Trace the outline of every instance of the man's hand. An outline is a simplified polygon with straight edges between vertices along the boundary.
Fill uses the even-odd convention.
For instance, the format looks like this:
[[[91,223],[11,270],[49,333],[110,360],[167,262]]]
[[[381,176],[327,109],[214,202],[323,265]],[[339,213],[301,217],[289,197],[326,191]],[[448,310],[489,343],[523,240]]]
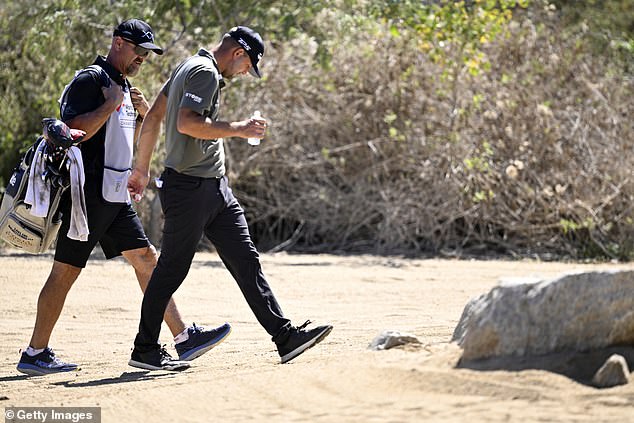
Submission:
[[[144,118],[148,111],[150,106],[143,93],[136,87],[132,87],[130,90],[131,98],[134,108],[138,111],[140,118]]]
[[[110,110],[114,110],[122,104],[124,99],[124,94],[122,89],[117,83],[113,83],[109,85],[111,86],[101,88],[106,102],[110,105]]]
[[[263,138],[266,130],[267,125],[267,121],[263,118],[254,118],[252,117],[247,120],[233,123],[232,126],[239,131],[242,138]]]
[[[140,202],[143,196],[143,192],[149,181],[149,172],[143,172],[135,167],[132,172],[128,179],[128,183],[127,188],[131,196],[135,202]]]

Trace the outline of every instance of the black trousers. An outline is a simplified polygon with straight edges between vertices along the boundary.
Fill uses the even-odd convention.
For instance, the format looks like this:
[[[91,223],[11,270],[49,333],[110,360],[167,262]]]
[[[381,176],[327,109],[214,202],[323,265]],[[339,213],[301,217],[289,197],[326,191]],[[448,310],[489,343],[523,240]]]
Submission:
[[[248,304],[259,322],[272,337],[273,341],[286,338],[291,323],[285,317],[262,271],[257,250],[252,242],[243,210],[233,195],[226,178],[202,178],[185,175],[168,168],[162,175],[163,184],[159,192],[165,218],[160,256],[143,298],[139,331],[135,340],[135,348],[140,352],[146,352],[159,346],[159,335],[164,313],[170,298],[182,283],[188,273],[198,244],[203,234],[213,243],[221,259],[238,284]]]

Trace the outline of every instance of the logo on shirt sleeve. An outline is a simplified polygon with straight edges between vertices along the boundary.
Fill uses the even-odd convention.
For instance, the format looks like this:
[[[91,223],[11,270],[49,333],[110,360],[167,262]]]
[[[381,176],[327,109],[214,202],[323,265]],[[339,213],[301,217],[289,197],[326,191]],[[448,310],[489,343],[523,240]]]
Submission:
[[[195,103],[200,103],[202,102],[202,98],[192,93],[187,92],[186,94],[185,92],[185,97],[188,97],[192,99],[192,101],[197,102]]]

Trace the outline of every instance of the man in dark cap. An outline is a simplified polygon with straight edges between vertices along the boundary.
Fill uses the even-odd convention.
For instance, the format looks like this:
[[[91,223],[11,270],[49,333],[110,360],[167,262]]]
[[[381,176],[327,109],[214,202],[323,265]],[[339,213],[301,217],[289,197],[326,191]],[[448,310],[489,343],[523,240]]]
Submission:
[[[144,296],[139,329],[129,365],[146,369],[180,369],[170,358],[163,355],[158,342],[162,316],[170,298],[186,277],[195,253],[196,247],[203,234],[213,243],[221,259],[236,281],[253,313],[277,346],[282,363],[287,362],[324,339],[333,328],[329,324],[307,329],[308,322],[296,328],[284,315],[262,271],[258,253],[251,239],[243,210],[233,195],[225,175],[225,157],[222,137],[263,138],[266,126],[265,119],[253,118],[232,122],[218,120],[221,90],[225,80],[248,72],[257,77],[262,77],[258,65],[264,53],[264,44],[260,35],[248,27],[239,26],[231,29],[211,51],[203,49],[178,65],[156,99],[144,121],[134,170],[128,182],[128,188],[133,195],[140,195],[148,182],[151,155],[156,143],[162,120],[166,120],[166,155],[159,193],[165,217],[161,255]]]
[[[52,270],[39,296],[36,321],[29,347],[22,354],[17,369],[22,373],[37,375],[77,370],[78,365],[61,361],[48,345],[53,328],[60,315],[68,292],[84,267],[94,247],[99,243],[107,259],[122,255],[133,266],[142,291],[146,287],[157,260],[157,252],[147,239],[138,216],[132,207],[126,186],[132,162],[133,142],[139,133],[142,121],[148,110],[149,106],[142,92],[130,84],[127,78],[136,75],[150,51],[160,55],[164,51],[155,44],[153,31],[147,23],[136,18],[121,23],[114,31],[111,46],[107,57],[98,56],[93,65],[78,72],[60,98],[61,118],[69,127],[85,131],[86,135],[80,145],[85,175],[84,190],[89,233],[86,239],[71,239],[67,235],[69,227],[71,203],[68,189],[59,207],[63,214]],[[180,360],[191,360],[203,354],[230,334],[230,326],[226,324],[209,331],[195,325],[187,328],[173,302],[170,298],[164,317],[175,338]]]

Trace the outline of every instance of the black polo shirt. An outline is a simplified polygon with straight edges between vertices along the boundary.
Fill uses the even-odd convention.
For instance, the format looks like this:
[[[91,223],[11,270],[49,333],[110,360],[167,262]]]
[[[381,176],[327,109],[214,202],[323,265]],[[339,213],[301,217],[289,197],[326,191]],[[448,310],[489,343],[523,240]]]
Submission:
[[[105,82],[101,74],[90,69],[79,74],[68,89],[66,96],[66,104],[60,119],[66,123],[79,115],[93,111],[102,105],[105,101],[102,90]],[[95,193],[100,192],[103,175],[106,125],[104,124],[93,137],[86,141],[80,143],[86,179],[86,184],[94,185]],[[106,61],[103,56],[98,56],[94,63],[102,68],[114,82],[118,84],[125,90],[130,89],[130,84],[116,68]],[[87,194],[94,190],[85,189]]]

